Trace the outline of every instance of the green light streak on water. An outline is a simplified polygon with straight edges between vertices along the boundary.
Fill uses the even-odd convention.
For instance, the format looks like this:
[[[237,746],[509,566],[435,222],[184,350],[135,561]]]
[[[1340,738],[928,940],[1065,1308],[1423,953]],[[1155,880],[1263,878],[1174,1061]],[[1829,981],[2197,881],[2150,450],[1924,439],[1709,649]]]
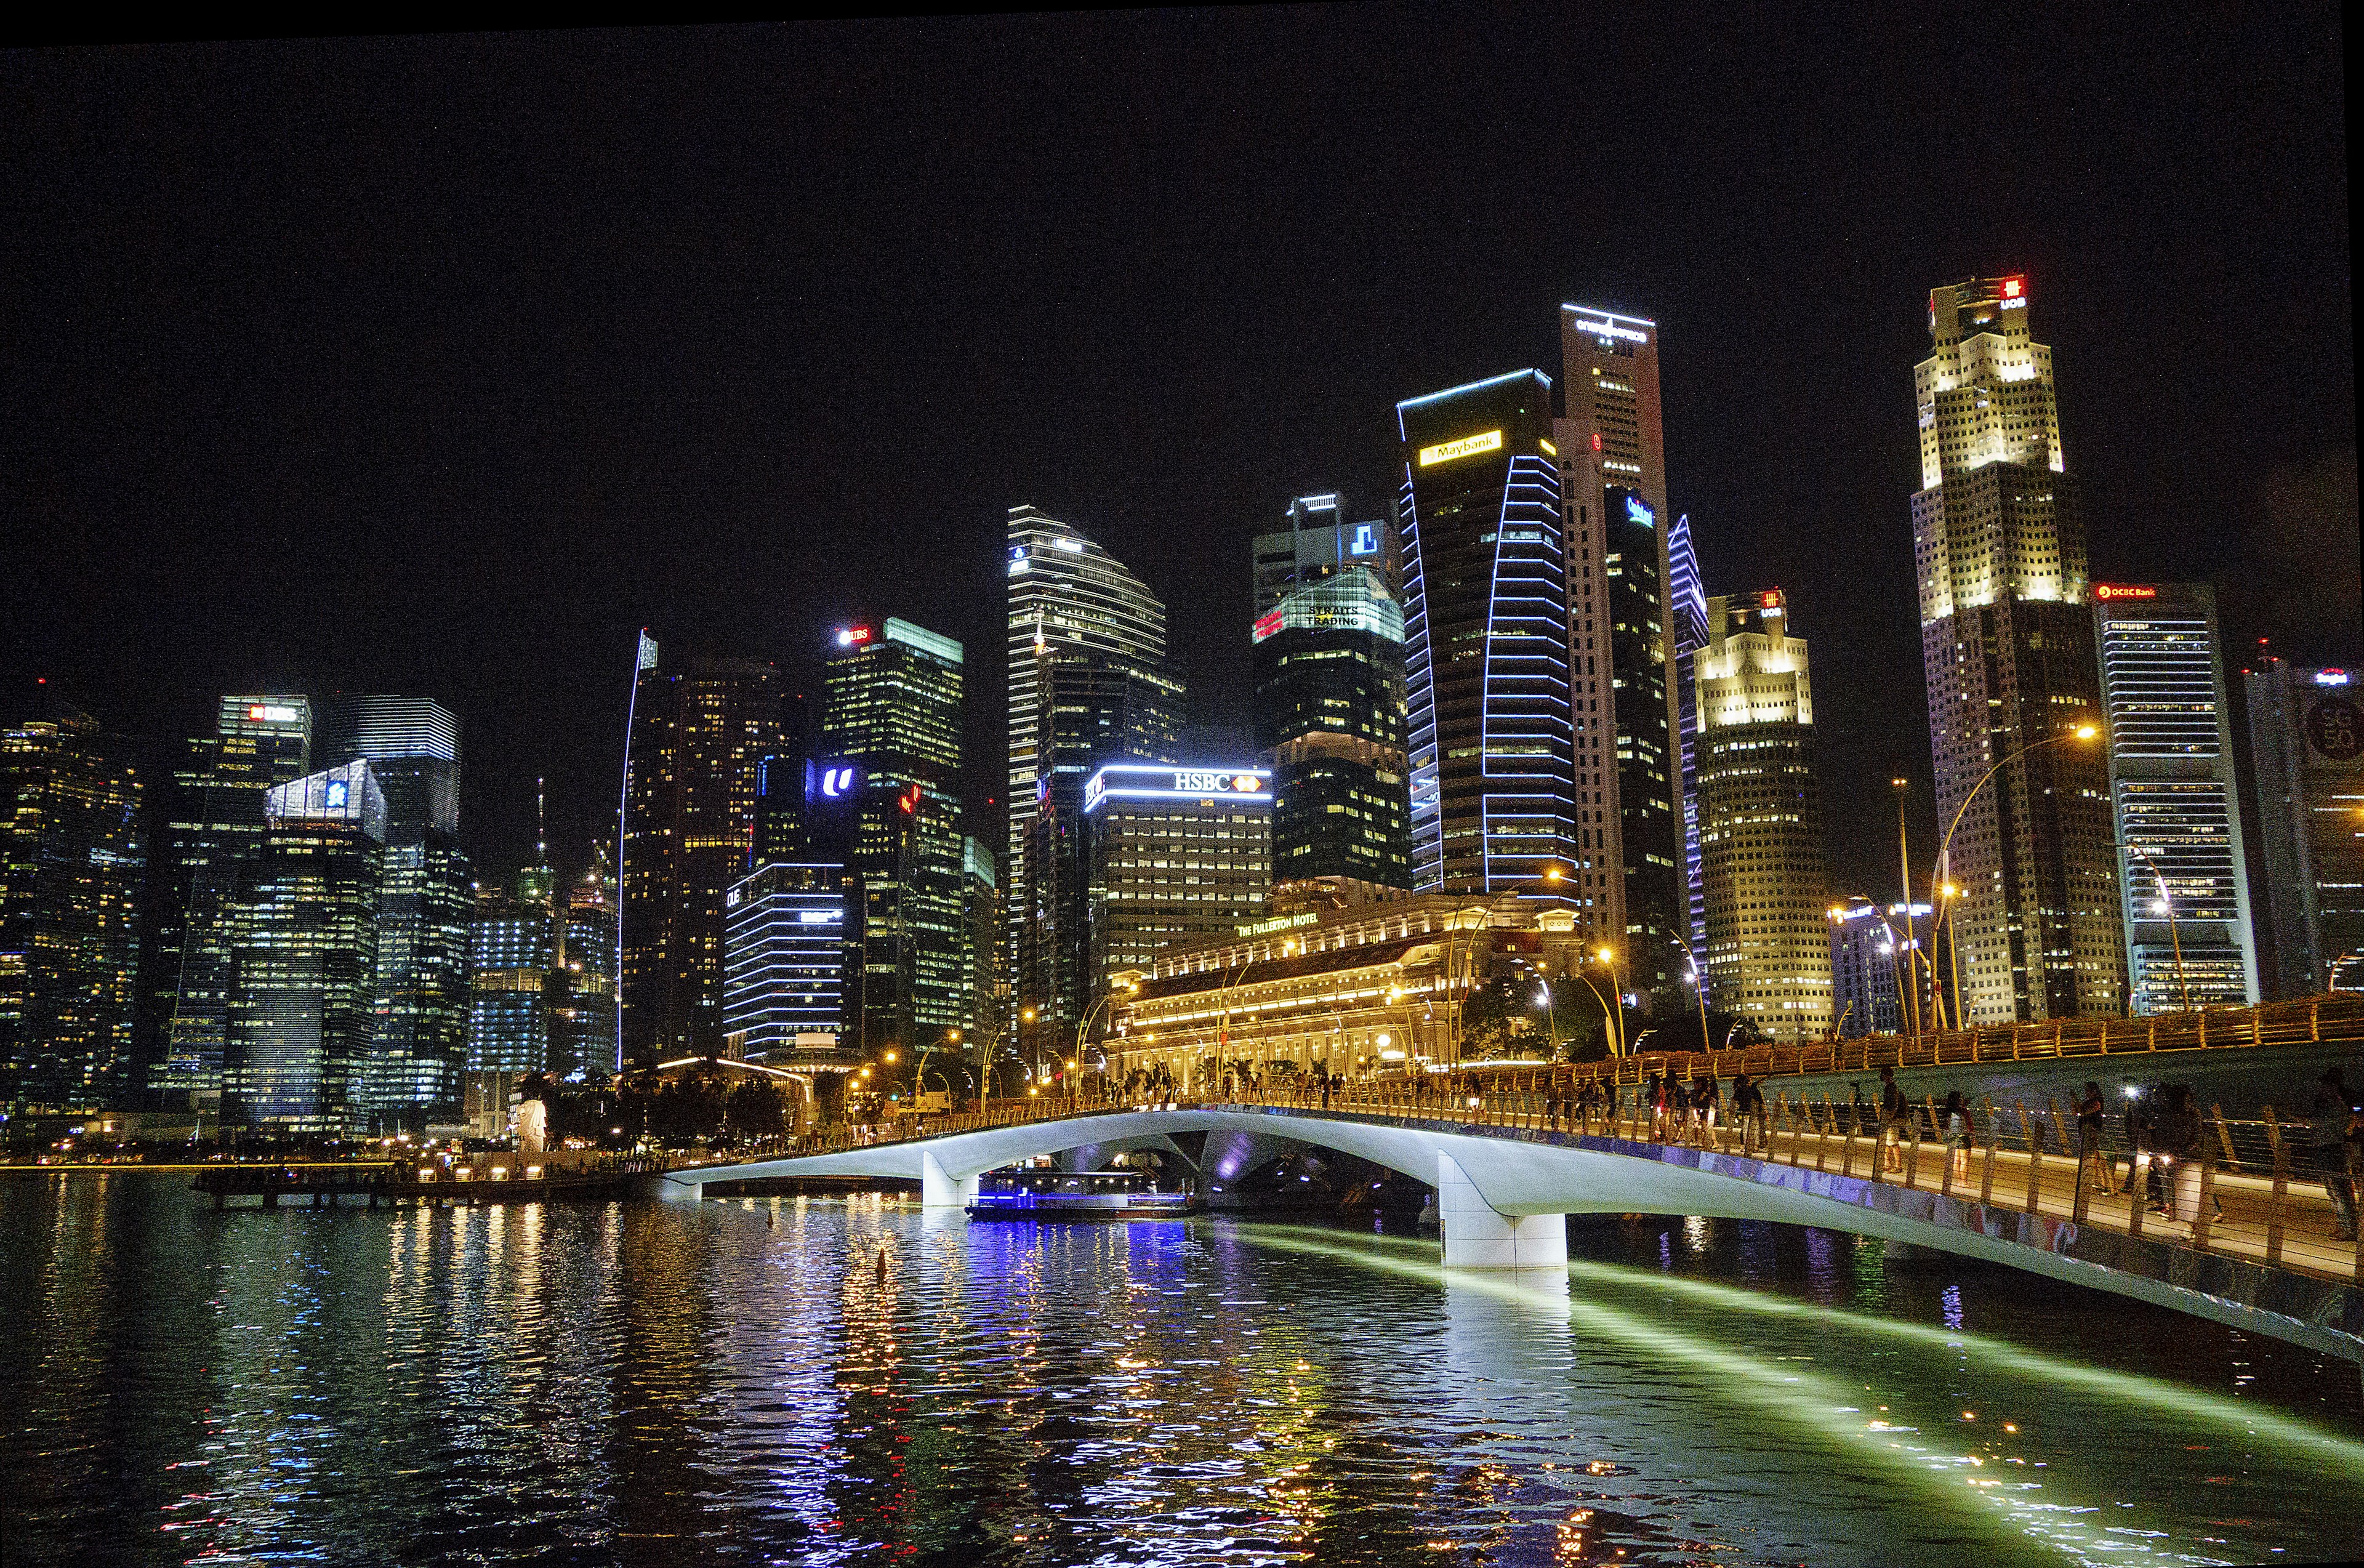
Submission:
[[[1710,1370],[1718,1375],[1697,1380],[1705,1394],[1892,1474],[1953,1518],[1978,1524],[2017,1545],[2033,1540],[2083,1564],[2122,1563],[2134,1554],[2169,1556],[2180,1562],[2212,1562],[2169,1544],[2173,1533],[2145,1525],[2130,1509],[2062,1499],[2058,1475],[2024,1479],[1978,1455],[1933,1448],[1908,1424],[1867,1420],[1859,1388],[1799,1370],[1795,1362],[1751,1356],[1716,1341],[1603,1304],[1517,1284],[1513,1276],[1444,1271],[1429,1243],[1374,1237],[1340,1246],[1333,1232],[1276,1227],[1241,1227],[1238,1234],[1254,1246],[1321,1256],[1453,1287],[1476,1289],[1539,1312],[1561,1313],[1580,1331],[1645,1355],[1653,1363]],[[1953,1330],[1894,1322],[1655,1273],[1571,1260],[1569,1277],[1625,1289],[1671,1290],[1706,1307],[1789,1318],[1817,1331],[1842,1330],[1960,1351],[1995,1366],[2183,1416],[2225,1424],[2358,1472],[2364,1447],[2284,1416],[2149,1379],[2091,1367]]]
[[[2222,1427],[2334,1463],[2340,1479],[2364,1476],[2364,1444],[2290,1414],[2128,1371],[2102,1367],[2031,1350],[1975,1332],[1892,1319],[1645,1268],[1570,1260],[1570,1279],[1627,1291],[1670,1294],[1714,1309],[1742,1312],[1800,1325],[1819,1332],[1834,1329],[1935,1349],[1955,1349],[1989,1369],[2014,1373],[2053,1388],[2066,1386],[2157,1412]],[[1434,1245],[1409,1239],[1372,1237],[1374,1244],[1411,1256],[1433,1259]],[[1299,1229],[1299,1234],[1333,1238],[1335,1233]]]

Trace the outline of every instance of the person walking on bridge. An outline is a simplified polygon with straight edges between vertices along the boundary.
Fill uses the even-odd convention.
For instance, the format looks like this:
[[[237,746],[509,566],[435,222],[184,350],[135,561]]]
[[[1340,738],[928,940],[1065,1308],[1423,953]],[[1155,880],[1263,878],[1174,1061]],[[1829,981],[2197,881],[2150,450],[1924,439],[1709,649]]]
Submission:
[[[1941,1128],[1948,1153],[1951,1181],[1957,1183],[1967,1181],[1969,1136],[1969,1118],[1961,1091],[1954,1090],[1949,1092],[1941,1115]]]
[[[2336,1239],[2345,1241],[2357,1240],[2358,1231],[2356,1195],[2358,1109],[2358,1097],[2345,1085],[2343,1070],[2336,1064],[2322,1073],[2311,1109],[2314,1146],[2326,1189],[2336,1214]]]
[[[2077,1105],[2077,1123],[2080,1143],[2080,1176],[2094,1192],[2111,1192],[2110,1173],[2102,1151],[2102,1126],[2105,1104],[2098,1081],[2087,1081]]]
[[[1901,1146],[1909,1107],[1902,1091],[1896,1082],[1893,1067],[1882,1067],[1881,1072],[1880,1130],[1881,1169],[1883,1173],[1901,1173],[1904,1167]]]

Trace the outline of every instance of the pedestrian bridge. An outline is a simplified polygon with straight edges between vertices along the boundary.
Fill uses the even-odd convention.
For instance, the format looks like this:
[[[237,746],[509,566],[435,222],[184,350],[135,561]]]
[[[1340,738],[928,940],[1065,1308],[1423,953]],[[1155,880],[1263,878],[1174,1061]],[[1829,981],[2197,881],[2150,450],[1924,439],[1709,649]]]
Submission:
[[[2364,1291],[2356,1243],[2336,1240],[2327,1195],[2292,1176],[2278,1140],[2272,1177],[2220,1171],[2212,1149],[2182,1182],[2177,1218],[2159,1218],[2137,1195],[2096,1192],[2077,1153],[2046,1151],[2035,1118],[2024,1117],[2020,1149],[1991,1134],[1959,1162],[1915,1126],[1889,1156],[1901,1168],[1886,1172],[1876,1134],[1829,1107],[1781,1106],[1763,1128],[1656,1129],[1638,1111],[1562,1124],[1556,1105],[1478,1095],[1463,1101],[1317,1106],[1229,1101],[1069,1110],[1031,1104],[952,1119],[923,1134],[775,1159],[673,1169],[655,1183],[663,1195],[695,1199],[707,1184],[851,1175],[919,1181],[926,1207],[953,1210],[972,1200],[982,1173],[1049,1154],[1170,1144],[1176,1134],[1229,1134],[1338,1151],[1401,1173],[1434,1188],[1447,1268],[1566,1271],[1567,1214],[1680,1215],[1813,1226],[1972,1257],[2155,1303],[2364,1364]],[[2125,1184],[2133,1167],[2121,1162],[2113,1180]]]

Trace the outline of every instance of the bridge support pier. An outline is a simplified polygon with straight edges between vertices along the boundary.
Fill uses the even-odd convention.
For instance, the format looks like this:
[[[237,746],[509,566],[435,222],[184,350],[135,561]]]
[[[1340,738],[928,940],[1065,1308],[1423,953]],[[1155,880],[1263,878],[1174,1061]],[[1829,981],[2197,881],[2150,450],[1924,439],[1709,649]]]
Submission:
[[[1437,1157],[1437,1203],[1445,1268],[1477,1270],[1550,1270],[1564,1273],[1567,1263],[1566,1215],[1506,1216],[1494,1209],[1453,1158],[1440,1153]]]
[[[975,1174],[955,1178],[947,1172],[933,1153],[923,1151],[921,1157],[922,1207],[928,1208],[964,1208],[976,1199],[980,1178]]]

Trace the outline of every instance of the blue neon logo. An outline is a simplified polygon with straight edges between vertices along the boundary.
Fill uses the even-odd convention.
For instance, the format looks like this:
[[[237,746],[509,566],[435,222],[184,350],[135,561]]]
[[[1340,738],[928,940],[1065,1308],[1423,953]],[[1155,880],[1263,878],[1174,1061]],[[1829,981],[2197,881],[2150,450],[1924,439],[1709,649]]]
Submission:
[[[1349,547],[1351,554],[1357,556],[1376,554],[1379,550],[1379,542],[1377,537],[1377,525],[1369,523],[1355,526],[1355,530]]]
[[[1637,497],[1628,495],[1626,502],[1626,508],[1629,520],[1644,527],[1655,527],[1655,513],[1645,503]]]

